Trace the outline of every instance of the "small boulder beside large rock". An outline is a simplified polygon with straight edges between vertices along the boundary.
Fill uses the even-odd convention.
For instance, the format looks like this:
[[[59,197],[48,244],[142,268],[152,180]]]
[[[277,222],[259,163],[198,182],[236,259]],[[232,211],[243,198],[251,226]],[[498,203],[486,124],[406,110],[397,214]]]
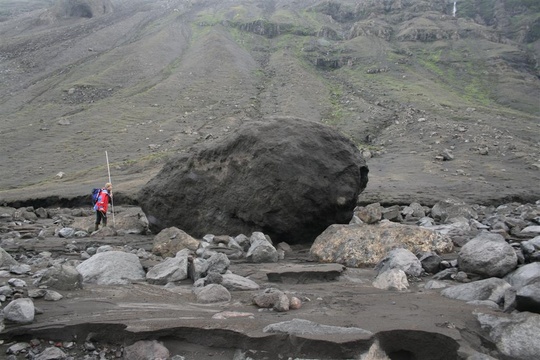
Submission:
[[[338,263],[351,267],[375,266],[392,250],[396,248],[404,248],[413,253],[432,251],[439,253],[446,253],[452,251],[453,247],[452,239],[433,230],[415,226],[398,224],[386,220],[374,225],[331,225],[321,235],[317,237],[310,250],[310,254],[314,260],[322,262]]]

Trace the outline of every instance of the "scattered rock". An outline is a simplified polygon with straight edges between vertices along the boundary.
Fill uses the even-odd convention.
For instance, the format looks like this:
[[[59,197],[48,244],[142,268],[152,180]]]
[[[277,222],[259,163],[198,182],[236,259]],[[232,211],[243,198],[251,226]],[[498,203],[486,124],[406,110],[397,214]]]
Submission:
[[[172,282],[183,280],[188,278],[188,257],[190,252],[187,248],[178,252],[174,258],[169,258],[151,268],[146,274],[146,279],[149,283],[163,285]]]
[[[537,339],[540,332],[540,315],[525,313],[521,313],[515,314],[509,317],[500,317],[495,315],[478,312],[476,316],[482,328],[487,330],[489,336],[495,344],[500,353],[505,357],[513,359],[528,360],[533,360],[538,359],[538,354],[540,354],[540,343]]]
[[[144,280],[146,276],[138,257],[136,255],[119,251],[108,251],[93,255],[90,259],[86,260],[76,267],[77,271],[82,275],[83,283],[91,283],[103,285],[117,285],[128,284],[134,281]]]
[[[231,295],[229,291],[223,286],[218,284],[210,284],[201,288],[194,288],[194,291],[197,298],[197,302],[202,303],[208,304],[210,303],[227,302],[231,301]]]
[[[394,269],[389,269],[383,272],[379,273],[377,277],[372,284],[375,288],[387,290],[395,290],[402,291],[408,289],[409,285],[405,272],[401,269],[393,268]]]
[[[138,341],[131,345],[124,347],[124,359],[136,360],[157,359],[170,359],[170,353],[168,349],[160,342],[154,340],[152,341]]]
[[[503,277],[515,269],[518,263],[518,258],[513,248],[506,242],[501,235],[487,233],[488,236],[481,234],[473,239],[463,246],[459,252],[458,259],[458,266],[460,270],[468,273],[472,273],[480,275],[484,277]]]
[[[446,297],[465,301],[486,300],[490,300],[498,304],[502,304],[507,290],[511,288],[510,284],[503,280],[498,278],[491,278],[487,279],[459,285],[452,286],[441,291],[441,294]]]
[[[393,269],[398,269],[402,270],[407,275],[418,277],[422,275],[423,271],[422,264],[415,255],[408,250],[399,248],[390,251],[387,256],[380,261],[376,266],[375,269],[379,274],[388,270]]]
[[[289,310],[290,306],[290,301],[286,294],[279,290],[274,288],[268,288],[253,297],[253,301],[256,306],[263,308],[272,308],[277,311],[281,312]]]
[[[60,290],[74,290],[82,288],[82,284],[83,280],[82,276],[75,267],[63,264],[56,264],[46,270],[43,274],[39,280],[39,285],[49,287]]]
[[[20,298],[14,300],[7,304],[3,310],[4,319],[11,322],[21,324],[26,324],[34,322],[35,311],[34,304],[32,300],[28,298]]]

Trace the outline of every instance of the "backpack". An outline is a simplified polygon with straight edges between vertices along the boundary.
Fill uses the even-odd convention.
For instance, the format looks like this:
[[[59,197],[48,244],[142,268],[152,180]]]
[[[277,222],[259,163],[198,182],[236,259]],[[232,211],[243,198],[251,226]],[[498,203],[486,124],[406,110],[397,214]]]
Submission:
[[[100,194],[102,189],[98,188],[93,188],[91,195],[92,195],[92,204],[95,205],[98,200],[98,198]]]

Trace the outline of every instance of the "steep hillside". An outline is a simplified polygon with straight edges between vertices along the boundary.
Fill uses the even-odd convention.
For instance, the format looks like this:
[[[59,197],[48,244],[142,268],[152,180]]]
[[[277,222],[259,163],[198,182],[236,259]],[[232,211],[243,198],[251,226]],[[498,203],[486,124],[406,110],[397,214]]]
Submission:
[[[69,199],[87,194],[89,188],[108,180],[104,151],[108,153],[117,193],[131,197],[161,166],[168,157],[202,141],[212,141],[247,120],[273,115],[297,116],[333,126],[354,140],[369,158],[370,182],[360,200],[405,203],[416,200],[429,204],[447,195],[483,203],[514,199],[528,201],[540,198],[540,67],[540,4],[532,0],[473,0],[453,1],[402,0],[326,1],[304,0],[161,0],[80,0],[74,1],[0,0],[0,147],[1,159],[0,202],[63,196]]]

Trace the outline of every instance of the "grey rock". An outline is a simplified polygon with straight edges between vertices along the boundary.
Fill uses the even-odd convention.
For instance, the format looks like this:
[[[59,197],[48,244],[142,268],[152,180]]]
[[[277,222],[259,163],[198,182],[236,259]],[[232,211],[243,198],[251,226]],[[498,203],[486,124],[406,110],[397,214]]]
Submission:
[[[358,217],[362,222],[368,224],[372,224],[378,222],[382,219],[382,211],[383,207],[378,203],[373,203],[375,204],[370,204],[365,207],[357,207],[354,211],[354,215]]]
[[[86,260],[76,267],[77,271],[83,276],[83,283],[93,283],[103,285],[117,285],[128,284],[132,282],[145,279],[145,273],[139,260],[136,255],[119,251],[107,251],[109,252],[98,253]]]
[[[537,236],[532,239],[524,241],[520,243],[520,246],[524,254],[524,255],[528,256],[536,252],[540,251],[540,236]]]
[[[383,208],[382,211],[382,218],[391,221],[397,222],[401,222],[403,219],[401,214],[401,210],[399,206],[400,205],[394,205],[387,208]]]
[[[537,262],[524,265],[520,267],[503,278],[508,282],[508,283],[518,290],[527,285],[531,284],[535,282],[540,282],[540,263]]]
[[[347,334],[362,335],[368,337],[370,337],[374,334],[369,331],[355,327],[343,327],[324,325],[307,320],[301,319],[294,319],[292,320],[268,325],[262,331],[266,333],[282,333],[292,335],[332,335]]]
[[[8,347],[8,348],[6,351],[7,354],[12,354],[17,355],[21,352],[31,347],[31,346],[29,343],[25,342],[19,342],[17,343],[12,345]]]
[[[197,302],[206,304],[210,303],[227,302],[231,300],[231,295],[227,289],[223,286],[219,284],[211,284],[200,288],[195,288],[194,290],[197,300]]]
[[[0,248],[0,267],[9,267],[11,266],[18,265],[18,262],[8,253],[2,248]]]
[[[501,358],[521,360],[537,360],[540,353],[540,341],[538,341],[538,334],[540,334],[540,315],[528,313],[520,313],[507,317],[500,317],[495,315],[482,313],[475,313],[476,317],[482,328],[487,330],[491,339],[496,344],[497,350],[502,354]]]
[[[268,288],[263,291],[253,296],[253,303],[261,308],[272,308],[276,310],[281,312],[289,310],[290,301],[286,294],[280,290],[273,288]]]
[[[226,272],[229,267],[230,263],[230,261],[226,255],[222,253],[215,253],[210,256],[207,260],[208,265],[207,272],[211,272],[211,271],[223,274]]]
[[[73,237],[75,233],[75,229],[68,227],[67,227],[60,229],[58,232],[58,236],[64,238],[68,238]]]
[[[376,266],[375,269],[379,274],[388,270],[393,269],[398,269],[403,270],[405,274],[417,277],[421,276],[423,272],[422,264],[418,258],[410,251],[406,249],[399,248],[390,251],[387,256],[380,261]]]
[[[103,246],[99,246],[96,250],[96,253],[101,253],[110,251],[114,251],[115,250],[113,246],[109,245],[101,245]]]
[[[527,226],[527,227],[521,230],[521,233],[528,234],[540,234],[540,225],[530,225],[532,226]]]
[[[428,290],[435,289],[443,289],[449,287],[449,284],[443,281],[435,280],[431,280],[427,282],[426,283],[424,287],[424,288]]]
[[[207,276],[203,279],[202,286],[205,286],[211,284],[222,284],[223,280],[223,275],[219,274],[221,273],[210,271],[212,272],[208,272]]]
[[[190,252],[187,248],[178,252],[174,258],[168,258],[164,261],[152,267],[146,274],[146,279],[149,283],[163,285],[172,282],[180,281],[188,278],[188,257]]]
[[[424,208],[418,203],[412,203],[408,206],[404,207],[402,211],[401,210],[401,214],[407,218],[422,218],[426,216],[426,214]]]
[[[3,309],[4,319],[8,321],[20,324],[26,324],[34,322],[35,311],[34,304],[32,300],[28,298],[20,298],[12,301]]]
[[[15,265],[11,265],[10,268],[10,272],[14,274],[20,275],[27,274],[32,270],[31,266],[26,264],[19,264]]]
[[[462,216],[468,219],[477,219],[478,215],[475,209],[471,206],[459,201],[453,200],[445,200],[437,203],[432,207],[431,211],[431,215],[434,219],[439,220],[443,223],[452,218],[458,217]]]
[[[23,288],[27,287],[27,283],[24,280],[15,278],[12,278],[8,280],[8,284],[16,288]]]
[[[184,249],[188,249],[194,251],[199,247],[199,241],[192,237],[184,231],[175,227],[171,227],[162,230],[154,237],[152,253],[165,257],[168,256],[170,257],[175,256],[177,252]]]
[[[138,341],[131,345],[124,347],[124,359],[134,360],[161,359],[169,359],[170,353],[168,349],[160,342],[155,340],[151,341]]]
[[[205,259],[199,258],[195,258],[189,265],[189,278],[190,276],[193,281],[196,281],[206,276],[208,268],[208,263]]]
[[[231,291],[244,290],[257,290],[260,288],[258,284],[252,280],[242,276],[230,273],[227,273],[222,276],[222,285]]]
[[[28,292],[28,297],[33,298],[40,298],[44,297],[47,291],[46,289],[29,289]]]
[[[251,245],[251,244],[248,237],[247,236],[243,234],[240,234],[235,237],[234,238],[235,242],[238,243],[245,253],[246,253]]]
[[[13,294],[13,290],[10,286],[6,285],[2,286],[0,286],[0,295],[9,296],[11,296]]]
[[[423,269],[428,273],[432,274],[436,274],[440,269],[440,264],[442,260],[442,258],[438,255],[432,252],[425,252],[419,259],[420,262]]]
[[[409,285],[405,272],[401,269],[393,268],[379,273],[375,280],[374,280],[372,284],[375,288],[387,290],[396,290],[400,291],[408,289]]]
[[[75,267],[62,264],[58,264],[60,265],[55,265],[47,269],[43,274],[39,282],[40,285],[47,286],[59,290],[74,290],[82,288],[83,277]]]
[[[503,304],[505,293],[507,289],[511,288],[510,284],[503,280],[498,278],[490,278],[469,283],[452,286],[441,291],[442,295],[449,298],[467,301],[480,300],[490,300],[498,304]]]
[[[67,358],[67,354],[59,348],[57,347],[48,347],[42,352],[37,355],[32,359],[37,360],[60,360],[65,359]]]
[[[43,298],[47,301],[58,301],[62,299],[63,297],[63,295],[53,290],[46,290],[45,294]]]
[[[454,276],[458,273],[458,269],[456,268],[447,268],[435,274],[433,277],[434,280],[450,280],[454,278]]]
[[[278,253],[274,246],[266,239],[262,233],[258,232],[254,232],[251,237],[250,240],[251,245],[246,255],[247,260],[255,263],[276,262],[278,261]]]
[[[517,266],[518,259],[516,254],[512,247],[504,241],[486,239],[485,236],[477,236],[462,247],[458,255],[458,266],[461,271],[477,274],[484,277],[502,277],[514,270]]]

